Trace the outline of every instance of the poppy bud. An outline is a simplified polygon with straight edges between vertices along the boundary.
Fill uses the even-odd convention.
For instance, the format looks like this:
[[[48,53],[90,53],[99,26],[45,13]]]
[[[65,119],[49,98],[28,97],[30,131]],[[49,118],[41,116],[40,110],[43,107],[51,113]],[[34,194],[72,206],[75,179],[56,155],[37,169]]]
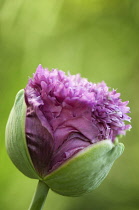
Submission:
[[[87,81],[87,79],[81,78],[80,75],[70,75],[66,76],[64,72],[56,70],[49,71],[39,66],[33,77],[29,81],[25,89],[20,91],[17,95],[6,128],[6,145],[9,156],[17,168],[28,177],[38,179],[44,182],[54,191],[60,194],[68,196],[79,196],[89,192],[98,187],[107,175],[114,162],[122,153],[124,149],[124,145],[117,140],[117,136],[125,134],[132,126],[126,125],[124,121],[130,121],[130,117],[125,114],[129,112],[128,102],[122,102],[120,98],[120,94],[113,90],[111,92],[104,82],[96,84]]]

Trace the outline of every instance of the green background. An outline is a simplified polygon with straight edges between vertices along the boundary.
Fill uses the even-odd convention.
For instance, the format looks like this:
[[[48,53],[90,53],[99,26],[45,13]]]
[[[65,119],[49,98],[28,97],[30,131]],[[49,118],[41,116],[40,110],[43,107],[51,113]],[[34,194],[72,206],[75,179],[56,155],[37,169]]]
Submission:
[[[99,82],[103,80],[111,87],[117,89],[122,95],[122,99],[130,101],[132,124],[133,128],[121,140],[125,146],[125,152],[115,163],[107,177],[98,189],[85,196],[77,198],[64,197],[56,194],[50,191],[44,209],[51,210],[135,210],[139,210],[139,142],[138,138],[139,134],[138,123],[139,110],[138,106],[139,102],[138,95],[139,97],[139,1],[127,0],[43,0],[35,1],[23,0],[0,0],[0,210],[26,210],[28,207],[37,184],[37,180],[31,180],[20,173],[11,162],[5,150],[4,135],[6,122],[16,94],[20,89],[25,87],[29,76],[31,77],[39,63],[44,67],[61,69],[65,71],[69,71],[73,74],[79,73],[84,77],[88,78],[92,82]]]

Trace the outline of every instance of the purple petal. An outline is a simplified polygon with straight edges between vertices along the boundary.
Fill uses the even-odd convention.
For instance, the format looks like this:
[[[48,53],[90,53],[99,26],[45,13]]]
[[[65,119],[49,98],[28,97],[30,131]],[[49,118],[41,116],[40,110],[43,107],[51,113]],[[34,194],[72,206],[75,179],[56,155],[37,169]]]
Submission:
[[[46,128],[42,126],[42,125],[36,114],[33,109],[29,109],[27,110],[26,121],[26,138],[29,152],[31,156],[32,161],[35,168],[41,176],[45,175],[48,173],[50,162],[53,152],[54,142],[53,138]]]
[[[109,139],[112,141],[119,135],[125,135],[126,131],[130,130],[131,126],[125,124],[125,120],[130,122],[131,118],[126,114],[130,112],[130,107],[127,107],[128,101],[123,102],[120,98],[120,93],[117,93],[116,90],[110,90],[104,82],[96,84],[89,82],[86,78],[81,78],[79,74],[75,75],[67,75],[62,71],[55,69],[48,71],[48,69],[43,69],[40,64],[31,80],[30,78],[25,90],[25,100],[27,107],[26,132],[27,144],[32,161],[38,173],[44,176],[55,169],[65,161],[70,158],[79,151],[92,144],[102,140]]]

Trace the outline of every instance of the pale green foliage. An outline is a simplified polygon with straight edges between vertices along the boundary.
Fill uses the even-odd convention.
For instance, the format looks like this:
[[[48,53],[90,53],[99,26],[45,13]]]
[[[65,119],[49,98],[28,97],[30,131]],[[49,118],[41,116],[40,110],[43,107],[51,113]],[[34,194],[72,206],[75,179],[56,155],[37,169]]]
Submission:
[[[111,141],[112,140],[104,140],[102,141],[97,143],[91,146],[90,146],[77,154],[74,158],[70,160],[58,169],[51,174],[46,177],[45,180],[46,184],[54,191],[60,194],[68,196],[79,196],[87,193],[97,188],[108,174],[115,160],[122,154],[124,149],[124,145],[118,142],[115,146]]]
[[[39,177],[35,171],[30,158],[27,147],[25,135],[25,121],[26,111],[26,107],[24,99],[24,90],[20,90],[17,94],[16,97],[15,102],[10,114],[7,124],[6,129],[6,133],[5,135],[6,139],[6,143],[7,151],[11,159],[17,168],[23,173],[27,176],[31,178],[39,178]]]

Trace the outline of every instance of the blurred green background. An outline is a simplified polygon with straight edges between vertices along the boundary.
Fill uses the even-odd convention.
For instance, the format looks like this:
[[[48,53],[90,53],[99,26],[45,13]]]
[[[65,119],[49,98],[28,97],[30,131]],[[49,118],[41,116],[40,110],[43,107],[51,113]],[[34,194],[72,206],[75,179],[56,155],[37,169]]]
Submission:
[[[16,94],[18,90],[25,87],[29,77],[40,63],[45,67],[61,69],[65,71],[69,71],[73,74],[80,73],[83,77],[87,77],[89,81],[96,82],[105,81],[107,85],[116,89],[122,94],[122,99],[130,101],[132,124],[133,128],[121,140],[125,145],[126,148],[124,154],[117,160],[108,176],[97,190],[85,196],[77,198],[64,197],[56,194],[50,190],[44,210],[120,210],[139,210],[139,143],[138,139],[139,134],[138,123],[139,110],[138,106],[139,102],[139,1],[127,0],[42,0],[38,1],[16,0],[0,0],[0,102],[0,210],[26,210],[29,205],[38,181],[29,179],[20,173],[11,162],[6,153],[4,139],[5,125]]]

